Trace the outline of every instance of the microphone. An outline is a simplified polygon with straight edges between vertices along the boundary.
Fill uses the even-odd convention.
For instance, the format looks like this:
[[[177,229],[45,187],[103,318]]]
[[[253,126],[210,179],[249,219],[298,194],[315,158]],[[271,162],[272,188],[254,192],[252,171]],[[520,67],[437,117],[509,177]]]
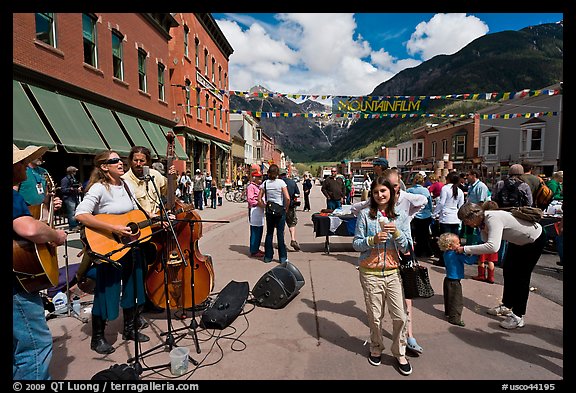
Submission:
[[[146,189],[147,193],[149,191],[149,187],[148,183],[150,179],[150,171],[149,166],[143,166],[143,180],[145,181]]]

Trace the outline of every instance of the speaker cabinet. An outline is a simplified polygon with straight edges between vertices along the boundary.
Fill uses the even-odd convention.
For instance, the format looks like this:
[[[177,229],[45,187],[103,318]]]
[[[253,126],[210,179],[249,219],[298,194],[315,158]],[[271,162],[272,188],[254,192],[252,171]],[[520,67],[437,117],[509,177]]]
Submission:
[[[222,290],[213,304],[203,312],[201,319],[201,326],[210,329],[223,329],[230,325],[238,316],[242,310],[248,297],[249,291],[249,286],[248,282],[242,282],[230,281]]]
[[[283,308],[287,304],[298,294],[305,282],[303,276],[295,266],[288,262],[275,267],[261,277],[253,288],[252,293],[254,297],[254,302],[257,306],[275,309]]]

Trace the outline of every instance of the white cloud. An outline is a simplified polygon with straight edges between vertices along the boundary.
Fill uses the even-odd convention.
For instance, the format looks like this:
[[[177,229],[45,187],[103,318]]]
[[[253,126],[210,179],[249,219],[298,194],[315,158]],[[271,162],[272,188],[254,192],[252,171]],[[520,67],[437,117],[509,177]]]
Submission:
[[[457,13],[453,14],[437,14],[427,22],[422,22],[417,25],[415,31],[406,45],[408,54],[415,56],[420,55],[422,59],[427,60],[439,54],[454,54],[475,39],[486,34],[489,30],[487,24],[476,17],[462,13]]]
[[[354,14],[300,13],[282,13],[274,15],[278,23],[264,23],[244,14],[227,14],[227,20],[216,20],[219,26],[234,50],[229,62],[230,90],[246,91],[258,84],[276,92],[296,94],[302,93],[328,95],[367,95],[379,84],[386,81],[404,69],[414,67],[422,62],[416,56],[426,59],[440,53],[453,53],[489,30],[478,18],[464,14],[437,14],[430,21],[420,23],[406,45],[409,55],[402,59],[393,56],[383,48],[373,49],[371,43],[358,34]],[[240,26],[250,26],[244,29]]]

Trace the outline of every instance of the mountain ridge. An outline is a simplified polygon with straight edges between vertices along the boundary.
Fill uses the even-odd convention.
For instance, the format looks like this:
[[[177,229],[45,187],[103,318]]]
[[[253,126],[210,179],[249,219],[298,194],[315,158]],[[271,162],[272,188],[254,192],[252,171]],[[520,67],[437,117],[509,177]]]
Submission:
[[[471,42],[459,51],[451,55],[438,55],[414,67],[403,70],[390,79],[379,84],[369,95],[374,96],[412,95],[419,96],[495,92],[513,92],[525,89],[540,89],[562,81],[563,75],[563,22],[526,27],[517,31],[506,31],[484,35]],[[409,130],[428,121],[424,118],[402,119],[332,119],[293,117],[284,119],[270,118],[261,118],[263,132],[274,138],[276,142],[294,162],[337,160],[374,155],[381,145],[393,145],[410,138]],[[309,100],[299,104],[285,97],[264,98],[231,96],[230,108],[236,110],[300,113],[325,111],[322,104]],[[453,102],[432,99],[426,110],[431,113],[438,113]],[[486,106],[479,102],[462,101],[459,109],[465,113]],[[255,91],[271,93],[262,86],[254,86]]]

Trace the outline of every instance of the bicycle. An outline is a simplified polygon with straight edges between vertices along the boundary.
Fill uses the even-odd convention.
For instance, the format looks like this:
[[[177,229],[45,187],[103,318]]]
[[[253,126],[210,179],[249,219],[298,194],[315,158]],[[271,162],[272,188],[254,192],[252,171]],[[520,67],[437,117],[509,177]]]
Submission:
[[[231,189],[231,190],[226,191],[225,195],[225,199],[230,202],[234,202],[235,200],[235,195],[236,191]]]
[[[239,203],[246,202],[247,200],[247,192],[246,188],[242,188],[237,190],[234,197],[234,201]]]

